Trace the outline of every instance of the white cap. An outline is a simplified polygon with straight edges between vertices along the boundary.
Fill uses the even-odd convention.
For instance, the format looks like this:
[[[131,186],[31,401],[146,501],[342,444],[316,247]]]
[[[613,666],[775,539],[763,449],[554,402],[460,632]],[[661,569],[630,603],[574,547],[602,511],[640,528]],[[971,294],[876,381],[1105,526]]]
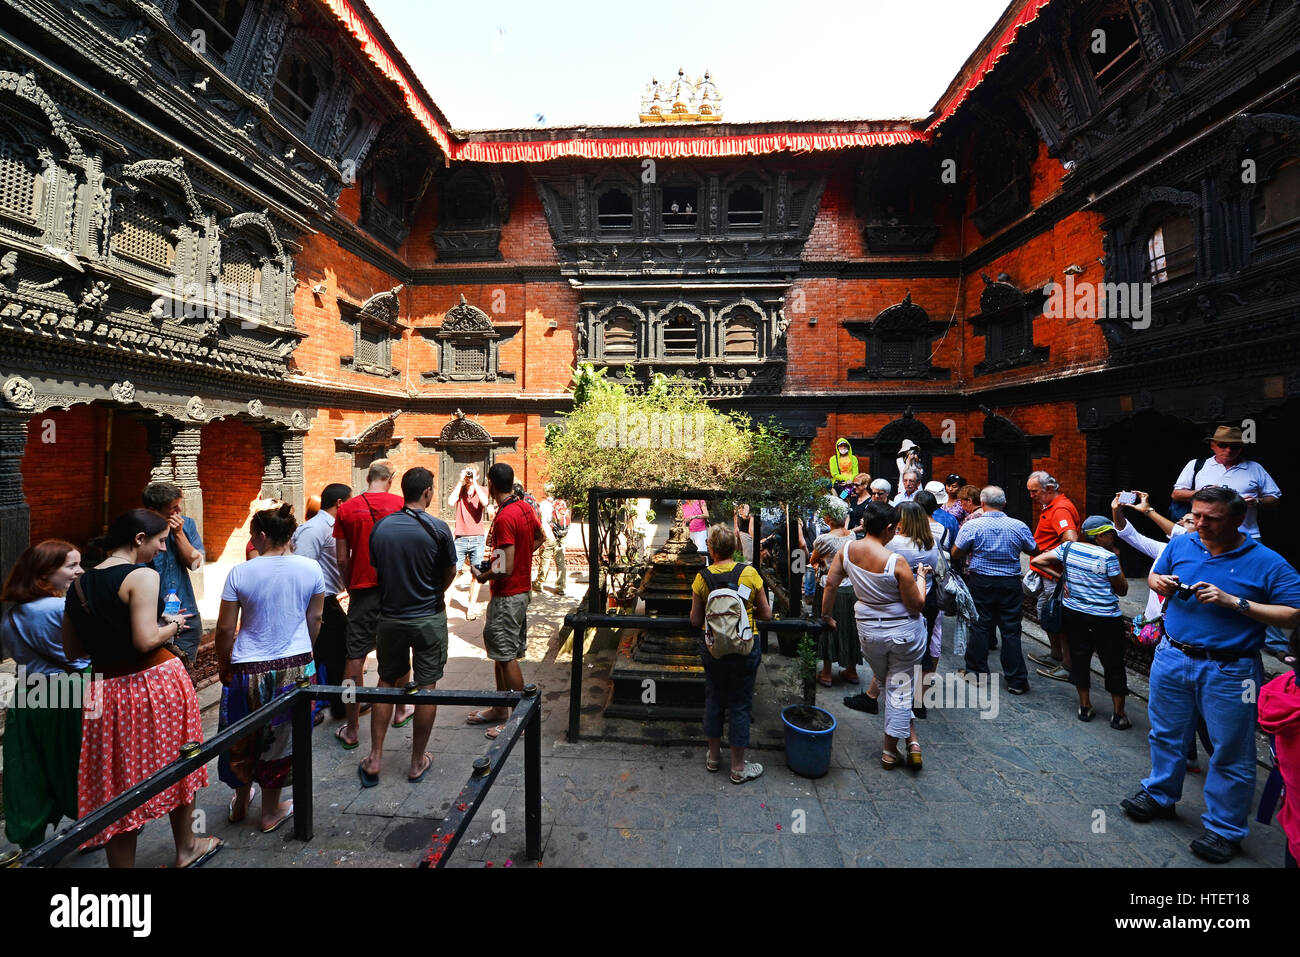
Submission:
[[[948,497],[944,484],[936,479],[925,484],[924,490],[933,494],[939,506],[941,506],[947,503]]]

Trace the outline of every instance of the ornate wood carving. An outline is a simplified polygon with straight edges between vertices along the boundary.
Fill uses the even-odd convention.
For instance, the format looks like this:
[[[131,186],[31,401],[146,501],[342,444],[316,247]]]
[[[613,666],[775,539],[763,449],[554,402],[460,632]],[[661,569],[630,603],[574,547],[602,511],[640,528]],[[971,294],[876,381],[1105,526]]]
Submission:
[[[865,345],[865,362],[863,366],[847,369],[848,381],[863,381],[879,379],[946,379],[951,375],[950,369],[933,367],[931,363],[931,346],[934,340],[943,335],[950,326],[949,322],[931,320],[927,312],[912,301],[909,292],[901,302],[886,308],[872,321],[851,320],[844,322],[846,330]]]

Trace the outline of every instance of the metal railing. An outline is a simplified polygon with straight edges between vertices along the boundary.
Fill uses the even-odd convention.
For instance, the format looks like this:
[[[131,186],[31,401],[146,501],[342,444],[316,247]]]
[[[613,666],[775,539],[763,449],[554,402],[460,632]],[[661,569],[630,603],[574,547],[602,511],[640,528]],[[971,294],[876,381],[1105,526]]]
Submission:
[[[70,852],[131,811],[199,769],[242,739],[286,711],[292,711],[293,826],[295,839],[310,842],[315,831],[312,786],[313,701],[341,702],[345,696],[359,703],[509,707],[513,711],[502,732],[486,753],[473,761],[468,780],[451,811],[433,830],[430,846],[419,861],[419,867],[444,867],[517,741],[524,735],[525,853],[530,861],[540,858],[541,806],[540,754],[541,749],[540,698],[536,685],[527,684],[522,692],[437,690],[421,691],[415,685],[399,688],[325,686],[302,683],[200,744],[183,746],[180,757],[137,785],[76,821],[69,829],[19,855],[18,866],[51,867]]]

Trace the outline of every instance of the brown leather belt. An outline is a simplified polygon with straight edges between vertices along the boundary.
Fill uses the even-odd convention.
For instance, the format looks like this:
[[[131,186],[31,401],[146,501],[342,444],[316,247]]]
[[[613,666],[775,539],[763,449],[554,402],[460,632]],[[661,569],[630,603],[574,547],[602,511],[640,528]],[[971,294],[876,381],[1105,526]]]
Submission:
[[[1172,646],[1191,658],[1199,660],[1212,660],[1222,662],[1236,661],[1245,658],[1253,658],[1255,653],[1244,653],[1228,651],[1217,651],[1197,646],[1185,644],[1174,639],[1166,634],[1166,638]]]
[[[101,675],[106,679],[121,677],[136,673],[143,672],[177,657],[164,645],[157,648],[151,652],[131,661],[104,668]]]

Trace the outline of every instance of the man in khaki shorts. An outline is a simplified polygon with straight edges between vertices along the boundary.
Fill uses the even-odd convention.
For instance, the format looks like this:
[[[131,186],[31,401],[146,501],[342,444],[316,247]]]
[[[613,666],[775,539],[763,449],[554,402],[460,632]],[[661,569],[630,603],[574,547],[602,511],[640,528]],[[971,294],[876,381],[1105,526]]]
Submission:
[[[379,688],[406,685],[413,667],[416,684],[423,690],[433,690],[443,674],[448,652],[448,636],[444,594],[456,574],[456,552],[450,526],[425,512],[433,495],[433,475],[426,467],[411,468],[402,476],[403,508],[379,520],[369,537],[370,555],[376,574],[380,596],[379,617],[376,632]],[[394,707],[389,704],[375,704],[370,724],[371,752],[359,765],[358,773],[364,788],[378,785],[388,723]],[[436,705],[415,706],[411,759],[407,780],[413,783],[421,781],[434,761],[432,752],[425,750],[436,716]]]
[[[476,580],[490,583],[491,598],[487,608],[483,636],[488,657],[495,663],[496,689],[522,691],[524,683],[518,660],[524,656],[526,644],[526,611],[530,599],[532,555],[543,543],[544,535],[533,507],[514,493],[514,471],[507,463],[496,463],[488,472],[489,493],[499,508],[489,536],[487,568],[475,569]],[[468,724],[495,724],[484,734],[492,740],[505,728],[502,723],[509,715],[508,709],[503,707],[471,712],[466,719]]]

